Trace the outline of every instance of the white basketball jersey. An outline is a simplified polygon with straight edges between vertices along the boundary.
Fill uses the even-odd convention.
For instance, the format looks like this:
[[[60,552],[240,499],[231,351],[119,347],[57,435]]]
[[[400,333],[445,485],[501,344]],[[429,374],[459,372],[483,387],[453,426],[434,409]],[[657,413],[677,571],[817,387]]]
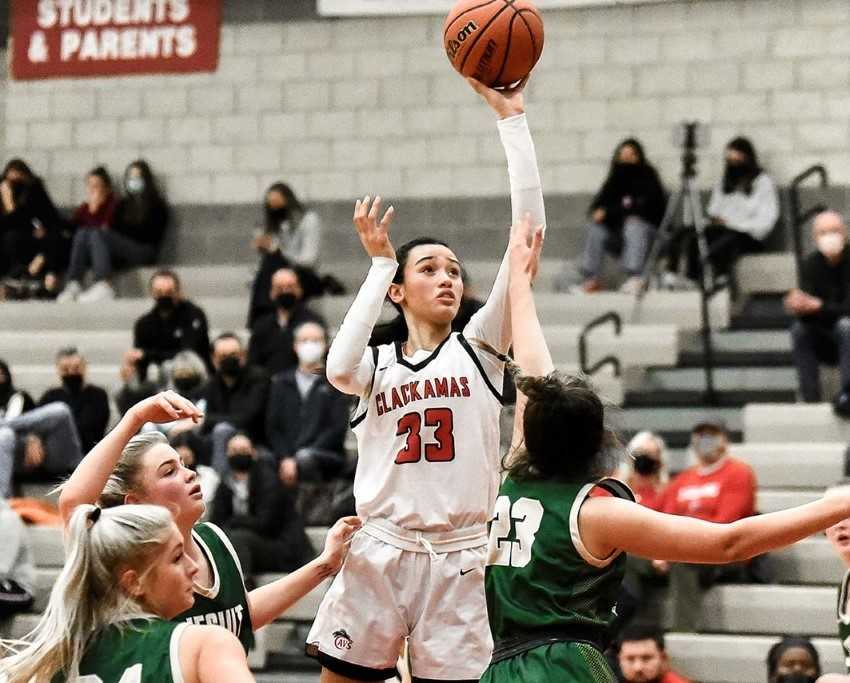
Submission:
[[[414,363],[403,357],[400,343],[371,348],[376,370],[369,396],[361,398],[351,425],[358,439],[359,457],[354,486],[358,514],[363,518],[383,518],[402,528],[425,531],[446,531],[487,523],[497,493],[500,479],[500,441],[501,377],[488,377],[476,351],[460,333],[453,333],[424,360]]]

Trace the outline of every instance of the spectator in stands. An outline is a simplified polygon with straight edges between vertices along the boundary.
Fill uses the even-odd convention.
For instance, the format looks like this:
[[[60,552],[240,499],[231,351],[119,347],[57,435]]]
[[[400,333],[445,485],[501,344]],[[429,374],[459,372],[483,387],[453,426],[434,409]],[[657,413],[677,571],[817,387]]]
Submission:
[[[804,637],[785,636],[770,648],[767,658],[768,683],[814,683],[822,673],[821,669],[819,653],[810,640]]]
[[[208,383],[203,396],[206,400],[206,409],[202,430],[210,436],[212,447],[212,465],[222,476],[228,471],[227,444],[236,432],[243,432],[256,442],[261,442],[264,434],[265,413],[269,388],[268,374],[260,368],[247,364],[245,350],[240,338],[235,333],[223,333],[214,340],[212,346],[212,360],[216,371]]]
[[[621,674],[619,680],[623,683],[688,683],[687,679],[672,671],[669,657],[666,651],[664,637],[656,627],[635,625],[624,630],[617,642],[617,658]]]
[[[26,611],[32,606],[34,600],[35,572],[27,530],[19,516],[8,504],[5,500],[0,499],[0,547],[4,548],[0,556],[0,621],[16,613]]]
[[[180,279],[173,270],[159,270],[152,275],[149,281],[149,292],[154,304],[153,308],[134,323],[133,345],[138,354],[138,365],[141,378],[147,378],[149,369],[153,366],[157,376],[152,378],[154,382],[165,384],[166,368],[162,366],[180,351],[189,350],[197,354],[211,369],[209,336],[207,317],[201,308],[183,296]]]
[[[728,143],[725,149],[725,170],[721,181],[714,187],[706,210],[708,221],[706,235],[713,272],[719,283],[727,280],[737,259],[743,254],[761,251],[765,241],[777,223],[780,209],[778,194],[774,181],[760,166],[755,148],[748,138],[736,137]],[[688,254],[687,277],[694,282],[701,277],[698,246],[693,230],[681,234],[671,254],[672,271],[677,269],[679,249],[686,248]],[[675,274],[671,273],[665,279],[669,285],[674,286],[678,283]]]
[[[325,481],[337,475],[344,462],[344,440],[348,428],[349,400],[329,384],[323,372],[327,344],[326,329],[316,322],[305,322],[296,328],[294,334],[294,351],[298,358],[298,366],[275,376],[272,381],[266,416],[266,440],[278,465],[280,479],[285,486],[294,487],[301,481]]]
[[[715,523],[730,523],[755,514],[756,489],[757,485],[755,474],[748,464],[732,456],[729,452],[726,427],[722,421],[709,419],[694,425],[691,437],[691,446],[698,463],[676,476],[664,491],[660,508],[661,512],[692,517]],[[702,591],[719,582],[742,582],[763,581],[764,567],[759,557],[747,563],[732,565],[693,565],[677,564],[670,567],[671,592],[674,598],[674,630],[695,630],[699,620]]]
[[[70,473],[83,457],[81,442],[71,409],[63,402],[53,401],[13,417],[0,418],[0,497],[5,498],[12,494],[13,481],[44,481],[53,482]]]
[[[64,267],[62,241],[70,239],[65,226],[41,179],[35,175],[27,164],[21,159],[12,159],[5,166],[0,184],[0,276],[37,283],[47,293],[54,295],[58,284],[57,275]]]
[[[138,159],[127,166],[123,181],[125,195],[118,201],[115,211],[112,231],[106,238],[110,259],[119,266],[133,266],[148,265],[154,263],[159,251],[169,220],[169,207],[157,184],[149,164],[144,159]]]
[[[581,289],[585,292],[596,292],[602,288],[601,276],[604,256],[606,252],[621,256],[621,265],[627,276],[621,291],[634,292],[639,283],[648,251],[656,230],[664,215],[666,194],[656,170],[647,160],[641,143],[632,137],[621,142],[615,150],[606,180],[591,204],[590,211],[591,222],[586,226],[586,239],[581,265],[584,282]]]
[[[817,249],[805,258],[801,271],[801,289],[792,289],[784,299],[785,310],[795,318],[791,328],[793,354],[798,375],[800,395],[804,402],[820,402],[819,363],[839,364],[841,387],[833,402],[836,413],[845,417],[850,416],[850,251],[847,247],[847,226],[842,216],[834,211],[824,211],[814,218],[812,230]]]
[[[56,368],[62,386],[47,390],[40,399],[39,405],[43,406],[58,401],[67,404],[71,410],[84,453],[89,451],[104,436],[109,419],[110,411],[108,395],[104,389],[86,382],[87,363],[76,347],[65,347],[58,352],[56,358]]]
[[[641,431],[632,438],[627,447],[628,457],[618,473],[618,477],[628,484],[635,496],[638,503],[656,510],[660,508],[663,491],[669,480],[669,474],[667,470],[667,457],[666,444],[660,436],[649,431]]]
[[[298,359],[293,349],[293,332],[296,327],[308,321],[317,322],[324,327],[324,319],[305,304],[304,297],[298,274],[292,268],[281,268],[274,273],[271,284],[271,300],[275,307],[272,311],[257,319],[252,328],[248,357],[251,364],[262,367],[271,375],[297,367]]]
[[[238,433],[230,438],[226,446],[226,455],[229,466],[217,489],[212,506],[211,521],[225,529],[239,557],[244,575],[249,578],[264,572],[286,572],[294,570],[310,559],[311,551],[302,523],[295,510],[294,496],[282,486],[276,475],[274,463],[267,452],[258,449],[247,435]]]
[[[102,165],[90,171],[86,178],[86,200],[73,212],[72,221],[77,228],[73,239],[69,266],[66,275],[66,285],[57,300],[61,303],[75,301],[90,303],[114,298],[115,294],[108,280],[113,270],[109,244],[115,240],[113,228],[117,200],[110,175]],[[94,282],[86,291],[82,292],[82,280],[90,267],[93,272]]]
[[[274,306],[273,300],[268,297],[273,274],[283,267],[297,270],[306,298],[322,294],[322,282],[316,270],[320,254],[322,226],[318,214],[300,202],[292,189],[286,183],[276,182],[266,192],[264,210],[264,231],[253,239],[252,246],[261,254],[261,263],[253,284],[248,322],[249,328],[253,326],[258,317],[273,310]]]
[[[7,363],[0,358],[0,420],[13,418],[18,416],[27,411],[31,410],[35,405],[34,401],[28,392],[19,389],[14,385],[11,372]]]

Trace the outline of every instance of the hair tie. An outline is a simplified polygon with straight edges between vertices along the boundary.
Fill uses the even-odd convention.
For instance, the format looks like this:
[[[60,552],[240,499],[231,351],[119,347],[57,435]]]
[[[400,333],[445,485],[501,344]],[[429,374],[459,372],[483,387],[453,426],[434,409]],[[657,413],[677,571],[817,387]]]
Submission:
[[[88,514],[88,518],[93,524],[97,522],[101,515],[103,509],[96,505],[93,510]]]

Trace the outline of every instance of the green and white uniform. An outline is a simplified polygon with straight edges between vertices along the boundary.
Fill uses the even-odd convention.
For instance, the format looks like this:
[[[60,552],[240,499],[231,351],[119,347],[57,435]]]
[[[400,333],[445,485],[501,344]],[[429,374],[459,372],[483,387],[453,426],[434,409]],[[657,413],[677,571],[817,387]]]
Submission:
[[[848,613],[848,602],[850,583],[850,569],[845,573],[840,586],[837,609],[837,619],[839,635],[845,657],[845,663],[848,673],[850,673],[850,613]]]
[[[195,526],[193,530],[193,536],[211,566],[213,583],[209,590],[201,592],[196,585],[195,592],[195,603],[190,609],[175,617],[174,621],[194,624],[222,626],[234,634],[240,641],[247,652],[253,647],[254,639],[245,585],[239,560],[231,543],[224,533],[215,524],[203,523]]]
[[[486,591],[490,625],[495,645],[492,663],[481,680],[487,683],[542,683],[548,681],[563,683],[607,683],[615,680],[601,651],[607,638],[607,631],[615,615],[614,606],[625,571],[626,556],[618,552],[607,558],[595,558],[584,545],[578,530],[578,515],[581,506],[594,488],[598,487],[617,497],[633,500],[632,492],[619,481],[608,479],[586,484],[544,480],[516,481],[509,477],[502,484],[490,526]]]
[[[187,625],[183,623],[169,622],[158,619],[149,620],[138,619],[127,622],[120,628],[116,625],[110,625],[97,634],[87,647],[79,668],[80,683],[183,683],[183,678],[179,660],[179,640]],[[53,683],[64,683],[66,678],[58,674],[53,679]]]

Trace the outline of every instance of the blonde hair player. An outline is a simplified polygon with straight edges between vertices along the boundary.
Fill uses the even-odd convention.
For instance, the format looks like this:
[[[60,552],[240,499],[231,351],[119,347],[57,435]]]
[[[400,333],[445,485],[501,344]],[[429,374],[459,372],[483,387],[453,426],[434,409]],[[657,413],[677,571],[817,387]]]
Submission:
[[[194,604],[173,618],[177,621],[223,626],[238,637],[247,653],[253,643],[253,631],[272,622],[289,607],[325,579],[338,571],[347,550],[347,542],[361,523],[356,517],[342,518],[330,529],[321,555],[303,567],[270,584],[246,592],[238,557],[223,531],[211,523],[198,523],[205,507],[195,473],[183,465],[179,455],[161,434],[154,432],[136,434],[146,422],[160,423],[183,419],[201,420],[203,416],[191,402],[172,391],[166,391],[144,400],[132,407],[109,434],[88,453],[61,488],[58,508],[67,526],[78,505],[98,503],[104,507],[143,503],[160,505],[170,510],[183,539],[184,551],[199,568],[193,582],[195,593]]]
[[[355,536],[345,565],[326,595],[307,640],[307,651],[323,665],[322,681],[376,681],[392,677],[401,645],[407,638],[413,680],[477,680],[489,661],[492,644],[488,633],[483,584],[487,521],[499,482],[499,420],[504,363],[492,353],[476,347],[478,343],[506,352],[510,344],[510,317],[507,296],[507,259],[503,260],[488,300],[460,334],[451,331],[463,294],[460,260],[443,241],[422,237],[395,250],[387,233],[394,214],[391,206],[381,218],[381,199],[366,197],[355,205],[354,222],[363,247],[372,260],[371,268],[331,347],[327,363],[328,378],[337,389],[360,398],[352,425],[357,436],[359,456],[354,491],[364,529]],[[507,158],[513,217],[530,212],[536,222],[544,222],[544,206],[535,152],[524,111],[522,88],[498,92],[469,79],[470,84],[499,116],[497,127]],[[367,346],[386,296],[400,310],[395,343]]]
[[[514,229],[510,250],[510,290],[515,360],[525,374],[517,379],[518,396],[513,452],[507,462],[507,476],[500,489],[491,526],[486,584],[489,617],[495,645],[492,662],[481,683],[515,683],[519,681],[569,681],[573,683],[612,683],[615,679],[602,653],[625,569],[626,551],[647,559],[699,563],[723,563],[741,561],[795,542],[833,525],[850,513],[850,488],[833,489],[821,500],[784,511],[746,518],[730,524],[717,524],[686,517],[664,514],[635,503],[624,483],[606,477],[617,451],[615,435],[605,428],[603,403],[584,381],[556,373],[537,315],[528,272],[535,270],[541,239],[527,220]]]
[[[9,683],[204,683],[245,683],[253,681],[242,647],[234,635],[222,628],[169,621],[193,604],[193,580],[198,567],[184,551],[184,540],[166,508],[149,505],[128,505],[106,510],[90,505],[78,505],[68,522],[66,538],[66,563],[51,592],[48,606],[34,630],[22,641],[3,641],[3,651],[13,653],[0,660],[0,678]]]

